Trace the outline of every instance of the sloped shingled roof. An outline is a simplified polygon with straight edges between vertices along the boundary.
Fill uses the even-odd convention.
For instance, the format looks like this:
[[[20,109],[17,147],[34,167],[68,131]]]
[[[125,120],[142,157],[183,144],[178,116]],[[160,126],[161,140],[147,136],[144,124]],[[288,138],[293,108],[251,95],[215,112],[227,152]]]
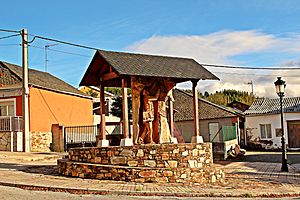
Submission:
[[[59,92],[72,94],[77,95],[84,97],[89,97],[89,96],[83,93],[74,87],[63,81],[48,73],[39,71],[37,70],[29,69],[28,74],[29,72],[29,84],[38,87],[55,91]],[[0,60],[0,65],[7,68],[18,77],[21,82],[22,79],[22,69],[20,66],[1,61]]]
[[[278,98],[274,99],[264,98],[257,98],[252,104],[249,108],[249,109],[244,112],[245,115],[251,115],[270,114],[276,114],[280,113],[280,99]],[[288,98],[283,98],[283,111],[286,112],[300,112],[300,97],[286,97]]]
[[[120,75],[158,77],[170,78],[191,80],[192,79],[206,79],[219,80],[215,75],[210,72],[201,65],[194,60],[189,58],[171,57],[165,56],[151,55],[130,53],[120,52],[114,52],[110,51],[98,50],[95,55],[89,67],[80,84],[81,86],[88,85],[92,84],[87,80],[88,76],[94,76],[98,75],[89,71],[96,71],[95,69],[91,70],[90,68],[99,68],[102,66],[94,66],[95,59],[100,59],[102,58]]]
[[[174,104],[174,109],[176,110],[175,115],[175,121],[183,121],[192,120],[194,119],[193,112],[194,114],[193,101],[193,95],[178,89],[175,89],[173,93],[175,101]],[[213,119],[229,117],[233,117],[240,116],[240,113],[235,112],[231,109],[226,108],[213,103],[201,98],[199,98],[199,119]]]

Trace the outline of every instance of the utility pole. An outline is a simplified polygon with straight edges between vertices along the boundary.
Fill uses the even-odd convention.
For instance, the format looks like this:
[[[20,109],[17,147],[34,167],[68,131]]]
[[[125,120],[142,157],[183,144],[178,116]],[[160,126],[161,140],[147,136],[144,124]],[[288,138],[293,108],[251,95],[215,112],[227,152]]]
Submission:
[[[30,152],[30,147],[29,128],[29,96],[28,77],[28,36],[27,29],[22,29],[22,60],[23,74],[22,79],[23,83],[22,104],[23,127],[23,151],[26,152]]]

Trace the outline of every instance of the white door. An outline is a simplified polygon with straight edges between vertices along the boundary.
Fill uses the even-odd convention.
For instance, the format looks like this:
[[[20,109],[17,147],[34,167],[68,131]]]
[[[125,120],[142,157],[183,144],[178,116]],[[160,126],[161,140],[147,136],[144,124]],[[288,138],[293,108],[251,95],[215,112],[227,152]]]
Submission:
[[[220,141],[219,138],[220,133],[218,133],[219,129],[219,123],[209,123],[209,129],[210,141],[213,142],[218,142]]]

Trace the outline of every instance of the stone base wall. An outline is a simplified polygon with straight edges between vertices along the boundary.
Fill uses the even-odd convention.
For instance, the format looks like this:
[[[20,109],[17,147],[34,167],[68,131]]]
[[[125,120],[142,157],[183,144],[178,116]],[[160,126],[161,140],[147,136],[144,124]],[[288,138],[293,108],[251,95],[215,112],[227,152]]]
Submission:
[[[215,169],[213,165],[212,154],[212,147],[211,143],[204,143],[202,144],[168,144],[146,145],[138,145],[127,147],[122,147],[118,146],[112,147],[90,148],[74,148],[69,151],[69,158],[58,161],[59,174],[76,177],[101,179],[114,180],[119,180],[139,182],[195,182],[201,183],[218,182],[224,182],[224,171]]]
[[[11,132],[0,132],[0,151],[11,151]]]
[[[50,152],[50,145],[52,142],[52,133],[50,132],[30,132],[31,140],[31,151],[36,152]]]

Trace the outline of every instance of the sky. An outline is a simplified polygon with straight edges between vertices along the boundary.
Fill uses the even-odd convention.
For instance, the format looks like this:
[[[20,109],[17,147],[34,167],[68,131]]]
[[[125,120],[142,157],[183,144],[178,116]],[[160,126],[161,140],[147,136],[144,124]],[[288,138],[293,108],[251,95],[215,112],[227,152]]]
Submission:
[[[97,0],[83,1],[29,1],[22,1],[10,0],[1,3],[0,21],[0,29],[20,30],[26,28],[29,34],[42,36],[106,50],[163,55],[194,58],[198,63],[258,67],[300,67],[300,3],[296,0],[229,0],[162,0],[129,0],[125,1],[119,0],[101,1]],[[252,81],[254,86],[254,95],[261,97],[276,97],[274,83],[279,75],[286,81],[286,96],[300,96],[300,70],[252,70],[205,67],[221,79],[218,81],[199,81],[198,88],[201,92],[207,91],[211,93],[227,89],[233,89],[251,92],[251,87],[248,83]],[[46,71],[45,60],[45,45],[49,45],[47,52],[48,57],[47,71],[72,85],[77,87],[90,62],[95,51],[70,46],[44,40],[36,39],[29,46],[29,67],[37,70]],[[0,60],[21,65],[21,40],[19,36],[6,39],[0,39]],[[181,88],[191,88],[191,83],[184,83],[177,86]],[[12,34],[10,33],[0,32],[0,38]]]

